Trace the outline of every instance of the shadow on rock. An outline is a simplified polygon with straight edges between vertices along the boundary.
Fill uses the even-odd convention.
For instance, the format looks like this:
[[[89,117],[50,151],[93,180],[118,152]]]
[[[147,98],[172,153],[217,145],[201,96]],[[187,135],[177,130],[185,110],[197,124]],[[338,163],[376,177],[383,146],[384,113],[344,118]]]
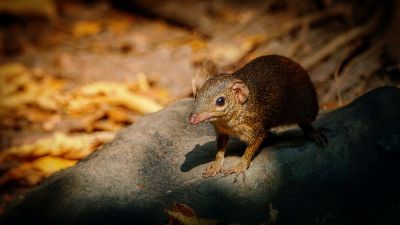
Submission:
[[[268,151],[263,148],[274,145],[278,147],[298,147],[302,146],[306,144],[308,140],[304,136],[302,132],[298,129],[293,129],[291,128],[278,133],[271,133],[263,142],[259,150],[256,154],[255,157],[262,151]],[[180,169],[183,172],[187,172],[196,167],[210,162],[214,161],[216,153],[217,148],[216,141],[212,141],[202,145],[196,144],[194,148],[189,152],[185,156],[185,160]],[[225,157],[237,156],[238,157],[242,156],[246,148],[246,144],[236,138],[231,138],[228,144],[227,150],[225,154]]]
[[[208,163],[214,161],[216,153],[216,141],[212,141],[202,145],[197,145],[189,152],[185,156],[185,160],[181,167],[181,172],[187,172],[196,167],[200,165]],[[241,156],[244,152],[246,145],[242,142],[234,138],[229,141],[227,149],[226,156],[224,157],[235,156]]]

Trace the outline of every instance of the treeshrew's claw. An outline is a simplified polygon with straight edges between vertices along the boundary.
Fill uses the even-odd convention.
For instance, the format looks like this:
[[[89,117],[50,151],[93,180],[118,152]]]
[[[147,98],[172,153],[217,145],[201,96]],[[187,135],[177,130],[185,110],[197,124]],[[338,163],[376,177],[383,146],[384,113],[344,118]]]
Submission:
[[[247,169],[249,165],[248,163],[242,161],[235,166],[223,171],[224,176],[227,176],[235,173],[236,175],[234,179],[234,183],[238,181],[237,180],[240,174],[244,175],[243,176],[243,180],[245,180],[245,172]]]
[[[202,175],[203,178],[207,178],[212,177],[218,174],[218,173],[222,172],[223,166],[223,162],[214,161],[210,166],[206,168]]]

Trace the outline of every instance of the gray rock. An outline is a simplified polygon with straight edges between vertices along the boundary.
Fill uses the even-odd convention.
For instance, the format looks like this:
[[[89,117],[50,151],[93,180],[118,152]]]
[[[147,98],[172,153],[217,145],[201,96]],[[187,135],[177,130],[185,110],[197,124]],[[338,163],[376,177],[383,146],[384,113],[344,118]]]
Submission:
[[[246,180],[233,183],[233,176],[224,177],[220,175],[209,179],[202,179],[201,174],[217,152],[213,128],[208,124],[193,126],[186,121],[191,110],[192,100],[188,99],[180,101],[159,112],[146,116],[118,134],[116,139],[80,162],[76,166],[55,174],[31,192],[4,216],[1,224],[166,224],[167,218],[163,212],[163,208],[169,208],[174,201],[189,205],[201,217],[218,219],[227,223],[258,224],[268,219],[268,203],[280,211],[278,221],[282,224],[393,224],[399,222],[398,213],[400,196],[399,191],[400,153],[400,88],[387,87],[374,90],[342,108],[322,115],[313,125],[323,130],[329,141],[328,147],[320,148],[304,139],[299,129],[295,128],[279,133],[276,138],[267,142],[253,161],[246,173]],[[244,144],[233,139],[229,145],[225,166],[235,165],[244,150]]]

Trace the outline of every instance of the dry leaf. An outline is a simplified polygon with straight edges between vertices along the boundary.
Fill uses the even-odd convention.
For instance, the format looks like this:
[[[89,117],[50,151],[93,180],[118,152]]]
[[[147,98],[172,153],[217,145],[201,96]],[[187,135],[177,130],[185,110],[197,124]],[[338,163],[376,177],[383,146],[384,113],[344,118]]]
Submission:
[[[270,217],[269,224],[276,224],[277,218],[278,220],[279,211],[277,209],[273,208],[272,204],[270,202],[269,207],[269,211]]]
[[[76,164],[77,160],[70,160],[57,157],[50,156],[46,156],[37,159],[31,162],[22,163],[21,165],[8,171],[7,173],[0,178],[0,185],[13,180],[17,180],[25,184],[30,185],[35,185],[45,178],[58,171],[67,168]]]
[[[107,29],[108,30],[114,34],[119,34],[127,31],[129,28],[134,22],[132,19],[129,19],[125,18],[127,19],[123,19],[113,20],[107,21],[106,25]]]
[[[62,169],[68,168],[69,167],[73,165],[78,161],[76,160],[70,160],[57,157],[50,156],[46,156],[38,159],[32,162],[32,166],[36,169],[42,172],[47,176],[48,176]]]
[[[85,157],[101,145],[112,140],[117,130],[133,122],[137,113],[143,114],[160,110],[163,106],[152,99],[156,99],[160,102],[168,102],[168,92],[160,88],[153,88],[143,74],[138,76],[138,81],[134,83],[98,82],[79,87],[72,91],[64,90],[65,80],[55,78],[38,69],[32,71],[21,64],[10,64],[0,65],[0,123],[3,129],[10,129],[35,130],[40,129],[45,131],[60,130],[67,132],[85,132],[104,131],[86,134],[67,135],[61,132],[56,132],[52,136],[38,140],[33,143],[15,146],[0,152],[0,163],[16,166],[9,161],[22,163],[19,167],[9,170],[0,180],[0,184],[12,180],[17,180],[30,185],[36,184],[52,173],[67,166],[69,162],[74,162]]]
[[[117,131],[123,127],[123,125],[121,124],[119,124],[109,120],[102,120],[94,122],[91,126],[92,130],[110,131]]]
[[[124,123],[129,123],[133,122],[131,119],[131,118],[126,111],[121,109],[122,108],[115,107],[113,107],[107,111],[107,115],[110,120],[115,122]]]
[[[78,114],[81,112],[86,112],[91,109],[98,108],[98,104],[103,104],[105,103],[113,105],[120,105],[128,108],[142,114],[154,112],[160,110],[162,106],[150,98],[132,92],[127,85],[123,83],[109,82],[97,82],[84,86],[80,88],[74,93],[67,98],[65,102],[68,112],[74,114]]]
[[[233,62],[237,62],[243,55],[244,53],[240,46],[236,44],[231,44],[219,42],[209,48],[210,53],[209,57],[210,57],[212,61],[216,62],[218,64],[232,64]]]
[[[258,34],[254,35],[246,37],[246,38],[241,46],[241,49],[245,52],[246,52],[252,49],[256,46],[263,42],[267,39],[267,36],[264,34]]]
[[[207,47],[207,43],[204,40],[196,38],[197,39],[191,39],[189,43],[189,44],[194,52],[195,51],[196,51],[204,49]]]
[[[4,64],[0,66],[0,94],[2,97],[1,101],[5,100],[3,98],[7,96],[11,95],[21,90],[23,90],[24,86],[22,86],[32,80],[31,79],[26,69],[22,64],[16,63],[12,63],[10,64]]]
[[[164,210],[167,215],[169,216],[169,221],[168,225],[215,225],[219,223],[219,221],[214,219],[206,219],[198,217],[190,207],[183,204],[178,203],[174,203],[173,208],[172,210]]]
[[[1,0],[0,3],[0,12],[3,13],[8,13],[14,15],[20,16],[31,15],[36,15],[45,17],[49,18],[53,18],[57,16],[56,3],[52,0]]]
[[[100,23],[99,22],[91,21],[81,21],[76,23],[75,23],[73,27],[72,28],[72,32],[75,37],[82,37],[96,34],[100,32],[102,28]]]
[[[97,133],[81,135],[72,136],[68,136],[62,133],[56,133],[50,137],[41,139],[31,144],[27,144],[15,147],[12,147],[0,153],[0,162],[4,162],[6,160],[10,158],[17,158],[21,159],[28,158],[36,158],[48,155],[62,157],[68,159],[81,159],[86,156],[92,152],[99,146],[104,143],[111,141],[114,137],[115,134],[112,132],[97,132]]]
[[[60,90],[65,86],[65,81],[60,79],[56,79],[49,76],[45,77],[39,79],[21,64],[8,64],[0,66],[0,91],[0,108],[13,111],[14,109],[22,106],[23,105],[35,105],[45,110],[57,110],[58,106],[58,102],[55,96],[60,95]]]
[[[144,92],[149,91],[150,87],[150,86],[145,74],[143,73],[140,73],[136,74],[136,75],[139,88],[139,90],[143,91]]]

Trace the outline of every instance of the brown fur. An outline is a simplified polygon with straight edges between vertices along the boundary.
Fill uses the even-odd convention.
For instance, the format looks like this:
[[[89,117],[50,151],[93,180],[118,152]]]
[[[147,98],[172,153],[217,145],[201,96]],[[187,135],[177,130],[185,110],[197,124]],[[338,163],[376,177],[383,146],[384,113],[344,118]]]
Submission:
[[[248,167],[257,149],[271,128],[281,125],[292,124],[298,124],[309,138],[322,145],[327,141],[310,125],[316,118],[318,111],[318,105],[316,93],[307,73],[300,65],[288,58],[276,55],[257,57],[235,73],[218,75],[207,80],[197,94],[193,111],[190,117],[195,125],[197,121],[211,121],[217,132],[218,152],[216,160],[202,175],[206,177],[213,176],[217,173],[222,171],[223,161],[223,154],[225,150],[228,136],[236,136],[248,144],[247,148],[240,163],[234,167],[224,172],[225,176],[234,173],[243,173]],[[238,97],[232,87],[238,81],[245,84],[240,86],[248,87],[248,92],[239,89],[239,94],[243,92],[246,100],[243,104],[242,98]],[[218,97],[225,97],[225,104],[222,108],[215,103]]]

